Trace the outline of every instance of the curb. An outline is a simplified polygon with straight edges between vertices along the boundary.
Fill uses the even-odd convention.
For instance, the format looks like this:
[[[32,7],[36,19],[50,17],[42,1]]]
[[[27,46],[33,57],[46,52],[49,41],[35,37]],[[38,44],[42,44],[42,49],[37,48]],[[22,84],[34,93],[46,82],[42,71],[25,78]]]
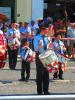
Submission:
[[[75,82],[75,80],[51,80],[53,79],[49,80],[50,84],[51,82],[56,83],[71,83]],[[8,85],[12,85],[13,83],[13,85],[21,83],[23,83],[19,81],[14,81],[12,82],[0,82],[0,87],[2,85],[3,87],[3,85],[7,86]],[[36,84],[35,80],[34,82],[29,81],[31,82],[26,83],[28,82],[23,82],[25,84],[25,83],[27,84],[31,83],[29,84],[35,83]]]
[[[64,83],[68,82],[70,83],[71,82],[75,82],[75,80],[50,80],[50,82],[56,82],[54,83],[62,82],[66,82]]]

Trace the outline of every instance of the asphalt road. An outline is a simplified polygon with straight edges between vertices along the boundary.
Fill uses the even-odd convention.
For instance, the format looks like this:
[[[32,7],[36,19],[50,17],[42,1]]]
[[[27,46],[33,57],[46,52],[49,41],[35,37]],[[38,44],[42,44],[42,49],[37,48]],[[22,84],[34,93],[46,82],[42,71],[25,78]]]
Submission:
[[[16,70],[10,70],[8,66],[8,61],[6,64],[4,68],[2,69],[0,69],[0,96],[11,95],[26,95],[24,96],[29,95],[37,95],[36,88],[36,68],[35,63],[32,63],[31,66],[31,71],[30,78],[28,82],[23,82],[17,81],[20,79],[21,75],[21,62],[20,62],[18,57],[18,62],[16,68]],[[50,80],[49,87],[49,91],[51,94],[52,95],[63,95],[61,94],[70,95],[74,95],[75,93],[75,61],[69,61],[68,64],[68,69],[65,73],[64,71],[64,80],[53,80],[52,77],[53,79],[53,74],[50,74]],[[65,100],[69,100],[69,99],[65,98],[67,99],[64,99]],[[72,99],[70,97],[70,100],[72,100],[74,99]],[[56,100],[58,99],[54,99],[52,100]],[[63,97],[62,99],[59,100],[63,100]],[[48,100],[47,98],[46,100]]]

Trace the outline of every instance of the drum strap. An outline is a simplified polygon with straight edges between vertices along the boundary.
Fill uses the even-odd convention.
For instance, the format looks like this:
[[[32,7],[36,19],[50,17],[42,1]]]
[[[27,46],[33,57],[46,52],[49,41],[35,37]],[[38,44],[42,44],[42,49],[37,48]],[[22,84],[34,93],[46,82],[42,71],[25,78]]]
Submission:
[[[29,50],[25,49],[26,54],[25,55],[25,60],[26,60],[29,54]]]
[[[60,54],[61,52],[61,47],[59,41],[57,41],[58,45],[60,49]]]
[[[45,36],[42,36],[43,40],[43,47],[45,51],[47,48],[45,44]]]

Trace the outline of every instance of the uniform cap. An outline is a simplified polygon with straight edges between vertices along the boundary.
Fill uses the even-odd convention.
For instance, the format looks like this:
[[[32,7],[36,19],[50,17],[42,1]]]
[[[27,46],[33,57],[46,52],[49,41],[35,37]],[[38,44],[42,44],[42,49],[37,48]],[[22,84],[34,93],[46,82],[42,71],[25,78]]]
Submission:
[[[40,27],[43,28],[48,28],[49,26],[50,25],[46,22],[42,22],[41,24],[40,22]]]
[[[43,20],[44,19],[40,17],[36,20],[39,21]]]

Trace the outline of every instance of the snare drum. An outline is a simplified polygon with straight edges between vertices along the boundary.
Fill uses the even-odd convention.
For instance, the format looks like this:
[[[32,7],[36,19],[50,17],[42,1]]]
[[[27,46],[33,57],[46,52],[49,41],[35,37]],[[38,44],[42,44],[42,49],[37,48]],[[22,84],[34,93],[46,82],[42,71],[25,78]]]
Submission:
[[[59,62],[63,63],[68,61],[70,59],[65,55],[61,54],[57,54],[58,59],[58,63]]]
[[[58,68],[58,58],[54,51],[50,49],[48,50],[47,50],[41,54],[40,53],[39,58],[43,64],[45,68],[47,68],[49,72],[49,67],[53,68],[51,67],[55,68],[54,67]]]
[[[67,65],[67,61],[70,59],[65,55],[61,54],[57,54],[59,64],[60,63],[62,63],[62,70],[65,71],[68,69]]]

